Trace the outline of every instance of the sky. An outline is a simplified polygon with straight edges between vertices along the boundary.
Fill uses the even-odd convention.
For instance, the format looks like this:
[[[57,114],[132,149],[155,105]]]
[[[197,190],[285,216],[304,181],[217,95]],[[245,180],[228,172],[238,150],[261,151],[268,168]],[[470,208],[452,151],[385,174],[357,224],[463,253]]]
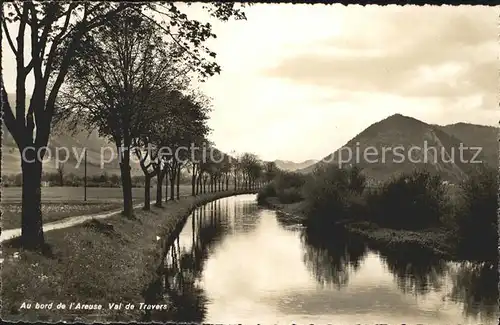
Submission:
[[[398,113],[416,118],[428,123],[447,124],[462,122],[494,126],[499,121],[497,92],[498,86],[498,8],[461,6],[367,6],[268,4],[257,4],[245,9],[247,21],[212,22],[217,37],[206,44],[216,53],[222,72],[199,86],[212,99],[213,109],[210,115],[211,139],[224,152],[252,152],[265,160],[283,159],[298,162],[309,159],[321,159],[342,146],[368,126],[393,114]],[[3,66],[6,86],[14,84],[15,68],[9,51],[4,51]],[[195,6],[188,8],[188,14],[202,17],[201,9]],[[8,48],[4,41],[2,48]]]
[[[498,8],[488,7],[452,6],[366,6],[267,4],[258,4],[246,9],[247,21],[234,21],[216,24],[214,28],[217,38],[210,43],[222,68],[221,74],[208,80],[201,88],[213,99],[214,108],[211,115],[212,139],[222,151],[247,151],[256,153],[265,160],[280,159],[298,161],[309,159],[320,159],[339,148],[368,126],[393,114],[398,113],[416,118],[428,123],[445,124],[464,122],[486,125],[495,125],[499,119],[497,91],[498,87]]]

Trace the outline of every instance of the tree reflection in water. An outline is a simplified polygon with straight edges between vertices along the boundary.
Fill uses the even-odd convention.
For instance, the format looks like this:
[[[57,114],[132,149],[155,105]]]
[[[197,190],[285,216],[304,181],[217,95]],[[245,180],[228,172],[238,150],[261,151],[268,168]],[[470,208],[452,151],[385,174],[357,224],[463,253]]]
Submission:
[[[416,296],[426,294],[431,291],[440,290],[446,281],[445,276],[448,270],[448,266],[447,262],[436,257],[430,252],[420,248],[414,248],[406,247],[406,249],[397,248],[393,249],[383,249],[378,251],[387,266],[389,271],[394,275],[398,286],[404,293],[412,294]]]
[[[417,296],[426,294],[432,291],[439,291],[451,277],[451,292],[448,296],[453,301],[463,304],[463,313],[468,317],[480,318],[484,320],[491,320],[498,317],[498,270],[495,263],[475,263],[465,262],[458,265],[438,258],[421,249],[399,250],[394,249],[378,250],[389,270],[395,277],[399,288],[405,293],[410,293]]]
[[[192,214],[191,221],[192,230],[191,247],[181,247],[178,237],[166,255],[159,279],[150,285],[150,288],[155,288],[157,293],[146,299],[146,303],[157,304],[168,304],[171,308],[161,311],[153,311],[147,315],[146,320],[184,322],[201,322],[204,318],[206,312],[205,308],[206,300],[203,290],[197,287],[196,283],[201,277],[205,261],[214,245],[219,242],[225,233],[224,220],[227,209],[221,209],[221,201],[214,201],[195,210]]]
[[[258,224],[255,220],[256,220],[258,211],[258,207],[253,200],[248,202],[243,201],[238,203],[239,204],[234,204],[234,225],[235,231],[240,232],[247,233],[255,230]]]
[[[499,317],[498,296],[498,269],[497,264],[491,263],[461,263],[452,275],[452,280],[453,284],[450,296],[452,300],[463,303],[464,314],[468,316],[483,319],[493,319]]]
[[[329,231],[328,238],[304,229],[301,236],[304,247],[304,261],[306,265],[321,286],[327,287],[332,286],[340,289],[348,284],[350,274],[358,270],[362,260],[367,255],[367,249],[364,243],[358,238],[352,235],[349,235],[345,229],[340,228]]]

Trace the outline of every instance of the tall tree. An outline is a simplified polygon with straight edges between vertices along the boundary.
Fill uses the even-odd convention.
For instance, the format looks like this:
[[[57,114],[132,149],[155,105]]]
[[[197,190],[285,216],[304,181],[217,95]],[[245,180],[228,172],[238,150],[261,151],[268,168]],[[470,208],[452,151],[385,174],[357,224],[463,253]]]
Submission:
[[[229,189],[229,182],[232,166],[232,157],[226,154],[224,154],[224,158],[222,162],[221,163],[221,171],[223,178],[223,182],[222,186],[227,192]]]
[[[56,99],[68,71],[77,46],[82,36],[112,18],[127,6],[123,3],[92,3],[28,2],[16,1],[2,5],[2,29],[16,61],[15,108],[10,106],[2,73],[2,105],[4,122],[16,143],[21,154],[22,184],[22,229],[21,240],[25,248],[40,248],[44,243],[41,212],[41,188],[42,160],[45,155],[53,118],[56,108]],[[27,87],[28,76],[33,76],[34,85],[32,91]],[[16,28],[18,33],[14,38]]]
[[[130,151],[136,140],[143,137],[145,130],[150,128],[151,122],[161,118],[164,111],[155,109],[162,100],[167,100],[164,95],[166,89],[171,88],[176,76],[183,73],[178,63],[182,54],[177,47],[170,47],[163,40],[163,36],[156,25],[132,9],[126,9],[119,14],[116,19],[105,24],[83,39],[78,50],[78,61],[74,63],[68,77],[68,88],[64,95],[71,109],[78,109],[79,115],[91,126],[97,126],[100,134],[110,138],[116,145],[120,166],[123,194],[123,214],[128,217],[132,217],[132,187],[130,165]]]
[[[171,103],[171,107],[170,122],[165,133],[165,144],[173,154],[165,161],[168,167],[170,186],[170,195],[172,200],[176,198],[175,191],[175,184],[180,182],[180,173],[190,160],[190,156],[194,153],[190,152],[192,144],[201,144],[210,130],[207,125],[208,113],[211,109],[209,101],[204,97],[198,97],[192,94],[186,95],[178,93],[178,98]],[[177,190],[177,198],[179,194]]]
[[[240,158],[241,167],[245,189],[250,189],[253,184],[253,182],[257,176],[258,171],[257,170],[258,159],[256,155],[251,153],[244,153]]]
[[[279,170],[275,162],[273,161],[269,162],[265,162],[264,165],[264,179],[266,183],[268,183],[273,180],[276,176]]]
[[[152,177],[157,177],[157,199],[156,205],[161,207],[162,199],[162,184],[164,176],[168,170],[167,162],[172,156],[170,152],[163,149],[170,149],[169,145],[171,138],[171,130],[183,127],[176,124],[178,110],[174,108],[178,106],[183,95],[176,89],[161,88],[160,92],[164,96],[158,96],[156,101],[152,102],[148,109],[155,113],[149,115],[154,118],[142,117],[142,124],[143,126],[135,140],[135,151],[140,160],[140,165],[145,175],[145,180],[148,185]],[[150,190],[147,186],[145,189],[145,209],[149,210]],[[178,88],[184,88],[185,84],[181,83]]]

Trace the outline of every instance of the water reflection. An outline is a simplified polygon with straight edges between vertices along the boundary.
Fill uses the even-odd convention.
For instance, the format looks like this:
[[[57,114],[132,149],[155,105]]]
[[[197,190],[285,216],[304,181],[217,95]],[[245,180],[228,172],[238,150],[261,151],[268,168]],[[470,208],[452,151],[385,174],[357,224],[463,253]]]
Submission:
[[[434,256],[429,251],[415,249],[400,251],[393,249],[378,250],[388,269],[395,278],[398,287],[402,292],[416,296],[423,296],[433,293],[438,295],[443,303],[449,300],[462,305],[462,312],[465,317],[484,322],[491,321],[499,317],[498,300],[498,268],[492,263],[473,263],[469,262],[457,263],[447,262]]]
[[[159,279],[151,284],[146,295],[146,303],[169,304],[168,310],[150,312],[146,320],[186,322],[235,323],[359,323],[360,318],[369,322],[402,323],[406,322],[431,324],[478,323],[470,318],[480,317],[482,324],[495,324],[497,289],[496,267],[480,267],[469,264],[457,265],[434,258],[427,253],[410,250],[380,250],[365,246],[364,242],[341,229],[331,232],[326,239],[297,228],[292,229],[279,223],[275,212],[257,208],[254,196],[239,196],[219,200],[196,209],[188,219],[180,234],[167,253]]]
[[[435,257],[432,253],[421,249],[416,248],[401,250],[393,249],[379,250],[380,255],[386,264],[388,269],[395,278],[398,286],[404,293],[412,294],[416,296],[420,295],[424,295],[432,291],[438,291],[442,288],[445,281],[445,277],[449,269],[448,265],[445,261]]]
[[[225,235],[234,231],[245,232],[252,231],[256,226],[255,215],[258,208],[251,199],[247,202],[243,201],[238,204],[234,204],[234,198],[230,197],[212,202],[195,209],[186,222],[184,228],[165,255],[160,278],[151,284],[146,296],[145,303],[156,304],[166,304],[170,307],[165,310],[148,312],[144,320],[151,321],[200,322],[205,318],[207,299],[204,292],[198,285],[201,276],[204,268],[205,262],[214,249],[223,239]]]
[[[340,228],[333,231],[329,234],[329,238],[322,238],[316,234],[304,230],[301,237],[304,247],[304,262],[321,286],[333,286],[339,289],[347,285],[350,275],[359,269],[360,263],[367,253],[367,248],[361,240],[348,234],[344,229]]]
[[[482,320],[482,321],[499,317],[498,296],[498,269],[497,265],[490,263],[478,264],[480,263],[461,263],[456,269],[452,276],[453,287],[450,295],[452,300],[459,302],[463,304],[463,311],[466,316]]]
[[[221,201],[214,201],[195,210],[187,222],[191,227],[190,231],[186,232],[177,238],[165,256],[163,267],[161,271],[161,283],[156,283],[161,289],[161,299],[154,304],[166,303],[171,307],[166,310],[152,312],[147,320],[155,320],[159,321],[166,320],[179,322],[181,321],[200,322],[204,319],[206,299],[203,290],[198,287],[196,283],[203,271],[204,262],[208,256],[212,248],[224,235],[224,217],[228,213],[221,213],[221,209],[227,212],[228,206],[221,207]],[[190,245],[186,245],[186,234],[190,237]],[[180,238],[184,239],[182,243]]]

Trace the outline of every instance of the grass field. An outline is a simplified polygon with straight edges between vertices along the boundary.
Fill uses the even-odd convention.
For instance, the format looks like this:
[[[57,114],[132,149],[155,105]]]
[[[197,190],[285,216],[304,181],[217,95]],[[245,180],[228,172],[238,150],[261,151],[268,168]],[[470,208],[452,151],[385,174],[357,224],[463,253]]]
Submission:
[[[84,187],[42,187],[42,202],[57,202],[72,203],[83,203],[84,193]],[[118,202],[122,200],[122,188],[103,188],[93,187],[91,188],[87,188],[87,200],[90,201],[113,202]],[[2,189],[2,202],[6,203],[15,202],[20,202],[22,193],[21,187],[8,187]],[[141,200],[144,198],[144,188],[133,188],[132,191],[133,198]],[[180,185],[180,195],[191,194],[191,185]],[[151,196],[154,200],[156,193],[156,188],[151,188]]]
[[[96,213],[118,209],[122,208],[122,192],[121,188],[87,188],[87,201],[83,201],[83,188],[79,187],[42,187],[42,215],[44,223],[61,220],[65,218]],[[13,229],[21,227],[21,187],[3,188],[1,209],[2,211],[2,229]],[[144,198],[144,188],[134,188],[132,192],[133,196],[134,204],[141,203]],[[191,186],[187,185],[180,185],[180,195],[182,196],[191,194]],[[151,198],[154,200],[156,196],[156,188],[151,188]]]
[[[113,210],[121,208],[122,204],[121,202],[91,202],[67,204],[67,203],[50,202],[50,203],[42,203],[42,210],[43,224],[63,219],[69,217],[84,215]],[[2,230],[21,228],[21,203],[2,203]]]

